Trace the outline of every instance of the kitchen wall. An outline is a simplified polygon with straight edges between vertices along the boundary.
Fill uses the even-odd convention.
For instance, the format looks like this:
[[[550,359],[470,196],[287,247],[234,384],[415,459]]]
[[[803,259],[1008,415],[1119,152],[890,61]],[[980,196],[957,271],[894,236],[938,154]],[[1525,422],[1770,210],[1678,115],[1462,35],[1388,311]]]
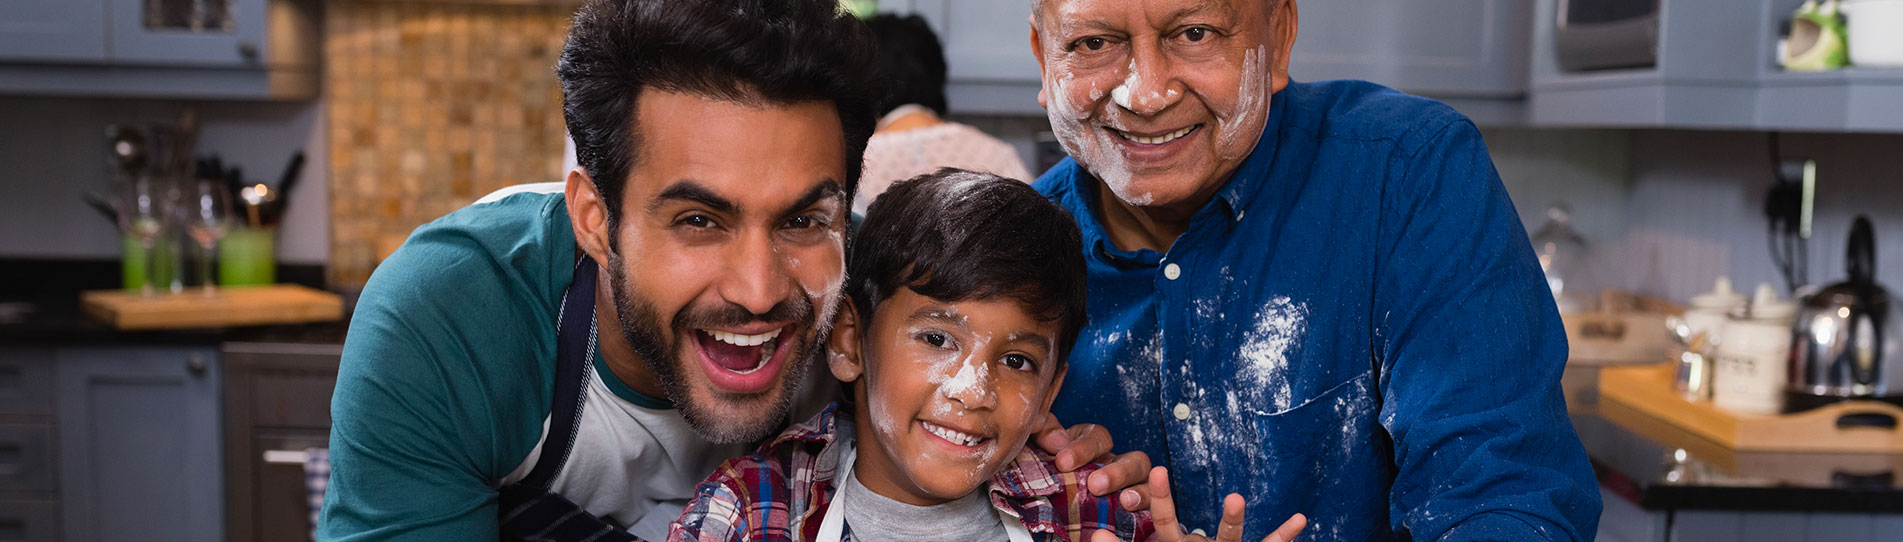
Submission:
[[[513,184],[560,180],[564,133],[559,89],[553,70],[573,6],[371,1],[343,1],[326,3],[325,92],[328,99],[332,218],[330,275],[333,286],[361,286],[375,266],[417,226],[470,203],[485,193]]]
[[[200,153],[218,152],[228,163],[241,164],[248,180],[275,184],[292,153],[302,147],[309,157],[280,229],[279,258],[287,263],[320,264],[327,259],[330,220],[326,198],[322,102],[250,103],[0,96],[0,155],[0,207],[0,257],[9,258],[110,260],[120,258],[120,238],[116,225],[87,206],[81,197],[88,192],[108,194],[110,182],[105,126],[116,123],[133,124],[176,121],[181,110],[188,105],[197,109],[201,125]]]

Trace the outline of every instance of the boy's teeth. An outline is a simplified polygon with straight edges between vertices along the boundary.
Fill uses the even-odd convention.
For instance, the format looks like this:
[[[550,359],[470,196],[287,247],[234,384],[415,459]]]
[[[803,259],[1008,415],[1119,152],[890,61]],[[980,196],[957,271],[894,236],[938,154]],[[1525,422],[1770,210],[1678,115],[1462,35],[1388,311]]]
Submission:
[[[1145,144],[1160,144],[1172,141],[1185,135],[1195,127],[1192,125],[1161,136],[1150,137],[1140,136],[1124,131],[1118,130],[1119,135],[1134,142]]]
[[[738,346],[755,346],[763,344],[777,337],[782,329],[775,329],[768,332],[756,335],[745,335],[715,330],[703,330],[710,336],[719,341]]]
[[[928,422],[921,422],[926,429],[934,434],[951,442],[964,446],[973,446],[985,439],[981,437],[953,430]]]

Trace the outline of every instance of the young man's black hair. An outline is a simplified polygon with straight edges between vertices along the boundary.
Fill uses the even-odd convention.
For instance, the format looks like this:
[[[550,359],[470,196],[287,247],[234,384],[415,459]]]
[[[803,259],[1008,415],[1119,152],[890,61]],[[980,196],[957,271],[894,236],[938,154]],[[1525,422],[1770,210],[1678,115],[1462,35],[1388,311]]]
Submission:
[[[895,183],[872,203],[848,254],[847,291],[861,319],[870,318],[875,307],[905,287],[921,295],[944,301],[987,299],[1006,295],[1023,303],[1043,319],[1062,322],[1056,359],[1064,361],[1085,319],[1086,288],[1081,233],[1069,213],[1022,182],[954,168],[947,168]]]
[[[589,0],[576,14],[556,70],[562,86],[566,124],[582,168],[587,171],[606,206],[611,226],[618,223],[624,185],[641,149],[635,125],[636,100],[648,89],[699,95],[743,104],[783,104],[811,100],[829,100],[836,107],[845,136],[847,201],[853,197],[861,170],[861,156],[876,122],[876,108],[883,93],[875,67],[876,43],[863,23],[841,10],[837,0]]]
[[[881,14],[865,20],[879,43],[878,65],[890,86],[887,98],[878,109],[881,116],[902,105],[914,103],[930,108],[941,117],[947,114],[946,96],[944,91],[947,79],[947,67],[940,41],[925,20],[915,15],[901,17],[888,14]]]

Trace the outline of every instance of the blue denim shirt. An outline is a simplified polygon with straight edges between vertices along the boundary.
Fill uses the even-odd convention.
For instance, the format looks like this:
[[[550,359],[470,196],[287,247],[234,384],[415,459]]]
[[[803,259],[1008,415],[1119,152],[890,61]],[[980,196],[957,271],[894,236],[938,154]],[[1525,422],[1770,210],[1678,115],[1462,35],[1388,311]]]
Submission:
[[[1089,321],[1078,339],[1055,411],[1065,424],[1096,423],[1110,429],[1121,450],[1141,450],[1169,470],[1184,524],[1215,531],[1222,498],[1233,491],[1248,498],[1246,540],[1258,540],[1295,512],[1310,516],[1306,540],[1591,540],[1601,509],[1594,475],[1567,415],[1558,381],[1568,354],[1563,329],[1525,233],[1474,125],[1447,106],[1360,81],[1291,85],[1274,96],[1267,128],[1253,152],[1166,253],[1120,250],[1106,235],[1097,205],[1100,184],[1069,159],[1042,176],[1034,186],[1075,215],[1082,229],[1089,274]]]

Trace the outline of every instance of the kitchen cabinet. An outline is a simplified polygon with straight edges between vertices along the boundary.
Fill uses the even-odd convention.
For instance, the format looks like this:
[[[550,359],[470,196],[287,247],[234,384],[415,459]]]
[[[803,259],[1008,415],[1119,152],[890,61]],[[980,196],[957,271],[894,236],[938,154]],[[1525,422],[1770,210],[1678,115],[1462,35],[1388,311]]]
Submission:
[[[1903,110],[1894,106],[1903,101],[1903,70],[1853,68],[1819,73],[1785,72],[1775,62],[1779,28],[1803,0],[1668,0],[1661,3],[1656,67],[1579,72],[1564,72],[1555,60],[1553,23],[1559,0],[1540,0],[1535,7],[1527,120],[1534,126],[1699,129],[1834,132],[1903,132]]]
[[[304,99],[316,96],[318,74],[320,3],[316,0],[14,0],[0,4],[0,93],[22,94],[215,99]],[[195,7],[215,14],[222,7],[224,16],[200,17],[196,24],[181,14]]]
[[[60,451],[59,498],[64,538],[72,540],[141,540],[222,541],[223,508],[218,356],[210,347],[108,347],[104,348],[62,348],[56,352],[58,426]]]
[[[336,344],[238,342],[223,346],[226,390],[224,401],[227,522],[225,535],[228,540],[296,540],[309,537],[309,503],[303,463],[297,461],[311,448],[327,448],[330,424],[329,407],[343,346]]]
[[[1533,10],[1526,0],[1332,0],[1299,3],[1300,34],[1291,53],[1291,77],[1299,81],[1350,79],[1367,80],[1414,94],[1443,100],[1483,124],[1517,124],[1527,86],[1528,52]]]
[[[0,4],[0,60],[11,61],[102,62],[106,59],[106,39],[104,21],[104,0],[12,0]]]
[[[1364,79],[1448,102],[1483,123],[1517,122],[1526,85],[1526,55],[1531,7],[1523,0],[1332,0],[1300,3],[1300,37],[1294,46],[1291,71],[1296,80]],[[890,0],[881,3],[882,11],[918,14],[929,22],[943,44],[948,65],[948,103],[955,113],[1044,115],[1035,100],[1042,79],[1029,45],[1029,2],[1020,0]]]
[[[227,0],[229,23],[223,27],[198,30],[149,24],[148,12],[156,4],[198,4],[219,5],[221,0],[106,0],[109,4],[106,23],[110,37],[109,58],[116,63],[131,64],[155,64],[239,67],[261,65],[270,44],[264,42],[268,0]]]

